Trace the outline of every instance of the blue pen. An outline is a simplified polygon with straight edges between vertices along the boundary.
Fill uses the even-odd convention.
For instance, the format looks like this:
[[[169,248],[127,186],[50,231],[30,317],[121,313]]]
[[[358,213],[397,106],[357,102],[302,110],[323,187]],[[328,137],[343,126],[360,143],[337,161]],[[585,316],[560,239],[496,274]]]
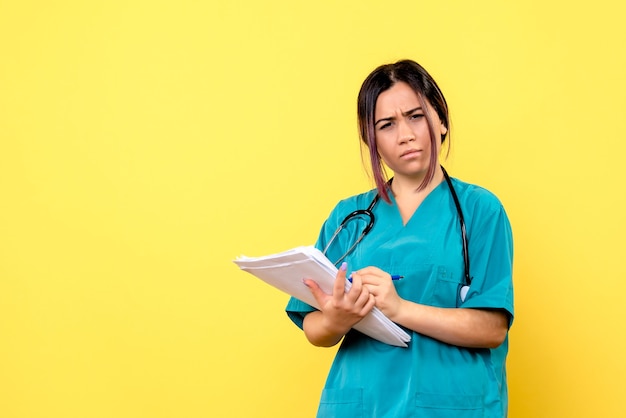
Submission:
[[[391,279],[394,281],[399,280],[404,278],[404,276],[398,275],[391,275]],[[346,279],[350,282],[352,282],[352,278],[350,275],[350,277]]]

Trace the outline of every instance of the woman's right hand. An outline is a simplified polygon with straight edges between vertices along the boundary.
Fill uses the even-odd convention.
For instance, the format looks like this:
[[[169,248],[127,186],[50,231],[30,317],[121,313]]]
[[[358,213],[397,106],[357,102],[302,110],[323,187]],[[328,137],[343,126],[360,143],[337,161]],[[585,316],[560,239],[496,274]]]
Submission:
[[[345,262],[340,268],[333,286],[332,294],[325,293],[314,280],[308,278],[303,280],[320,306],[320,310],[312,312],[306,315],[303,326],[306,336],[312,344],[320,346],[331,346],[337,344],[346,333],[372,310],[375,305],[375,298],[362,283],[359,277],[354,278],[350,290],[346,293],[345,285],[347,266]]]

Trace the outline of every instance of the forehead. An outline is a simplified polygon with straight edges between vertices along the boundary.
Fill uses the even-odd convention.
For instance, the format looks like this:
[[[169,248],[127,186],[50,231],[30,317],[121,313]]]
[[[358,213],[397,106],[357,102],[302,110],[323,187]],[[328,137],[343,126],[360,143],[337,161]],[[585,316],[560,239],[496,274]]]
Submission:
[[[394,113],[398,111],[403,112],[420,107],[420,102],[417,93],[406,83],[402,82],[398,82],[380,94],[377,99],[375,109],[375,114],[378,116],[384,113]]]

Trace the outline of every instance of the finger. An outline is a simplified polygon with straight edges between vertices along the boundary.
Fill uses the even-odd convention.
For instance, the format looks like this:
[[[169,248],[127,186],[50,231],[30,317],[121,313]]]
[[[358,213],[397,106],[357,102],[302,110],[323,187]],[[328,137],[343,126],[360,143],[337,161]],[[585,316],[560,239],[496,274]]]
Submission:
[[[369,267],[360,270],[361,278],[362,282],[365,284],[379,285],[383,283],[391,280],[391,276],[387,273],[375,267]]]
[[[377,276],[383,276],[387,274],[386,272],[374,266],[369,266],[359,270],[360,274],[365,274]]]
[[[335,280],[333,287],[333,297],[337,302],[342,299],[345,293],[345,289],[346,283],[345,285],[347,267],[347,263],[345,261],[340,267]]]
[[[346,297],[350,302],[355,303],[363,291],[363,286],[360,274],[357,272],[353,272],[351,275],[352,286],[346,295]]]
[[[324,292],[314,280],[309,279],[305,278],[303,282],[309,289],[311,293],[320,306],[323,306],[325,301],[330,296]]]
[[[379,296],[380,292],[380,288],[378,285],[370,284],[364,284],[363,287],[367,289],[369,293],[376,297],[377,296]]]
[[[375,299],[374,295],[370,294],[366,304],[365,305],[361,310],[359,314],[363,316],[367,315],[374,307],[376,303],[376,299]]]
[[[358,309],[362,309],[366,304],[369,300],[371,294],[367,288],[363,286],[362,290],[358,296],[354,303],[354,306]]]

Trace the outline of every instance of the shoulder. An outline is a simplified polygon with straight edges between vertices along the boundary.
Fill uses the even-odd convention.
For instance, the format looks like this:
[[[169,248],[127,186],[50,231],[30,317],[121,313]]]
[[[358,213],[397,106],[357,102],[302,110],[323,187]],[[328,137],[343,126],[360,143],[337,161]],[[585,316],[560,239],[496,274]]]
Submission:
[[[465,221],[468,226],[468,233],[475,232],[481,232],[487,229],[502,229],[510,232],[511,227],[509,219],[505,209],[499,198],[492,192],[483,187],[452,178],[453,186],[457,194],[464,215]]]
[[[483,187],[478,185],[465,182],[455,178],[451,178],[453,186],[456,192],[462,206],[472,211],[489,212],[498,212],[504,209],[500,200],[494,193]]]

